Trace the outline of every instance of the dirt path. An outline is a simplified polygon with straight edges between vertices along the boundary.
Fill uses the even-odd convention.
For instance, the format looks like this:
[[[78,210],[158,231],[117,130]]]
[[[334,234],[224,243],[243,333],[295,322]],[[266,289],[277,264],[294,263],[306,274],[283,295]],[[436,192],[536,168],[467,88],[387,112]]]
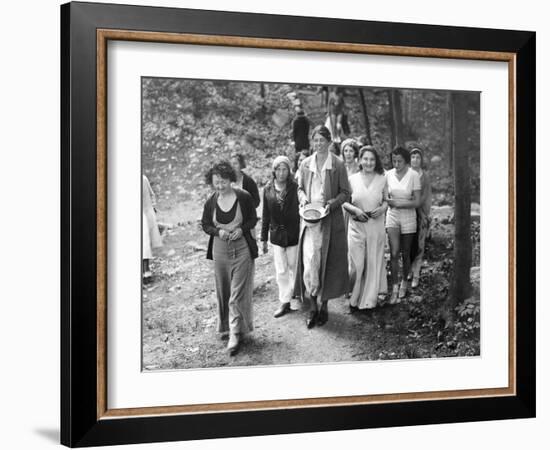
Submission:
[[[448,242],[448,229],[435,227],[430,252],[431,260],[424,271],[423,285],[408,296],[407,301],[399,305],[382,305],[371,313],[351,313],[344,298],[332,300],[329,304],[329,320],[326,325],[308,330],[305,325],[306,311],[294,311],[278,319],[273,318],[273,313],[278,306],[277,291],[271,250],[267,255],[260,255],[256,262],[254,298],[254,331],[246,337],[238,355],[230,358],[225,350],[226,341],[222,341],[216,331],[217,310],[212,266],[205,256],[207,236],[199,229],[197,219],[201,212],[187,204],[160,215],[160,222],[172,220],[177,216],[179,225],[165,231],[163,249],[153,263],[154,281],[143,287],[143,370],[152,370],[235,366],[300,364],[385,359],[422,358],[475,354],[470,347],[460,348],[461,343],[444,342],[433,312],[445,296],[446,277],[450,268],[446,257],[452,250]]]

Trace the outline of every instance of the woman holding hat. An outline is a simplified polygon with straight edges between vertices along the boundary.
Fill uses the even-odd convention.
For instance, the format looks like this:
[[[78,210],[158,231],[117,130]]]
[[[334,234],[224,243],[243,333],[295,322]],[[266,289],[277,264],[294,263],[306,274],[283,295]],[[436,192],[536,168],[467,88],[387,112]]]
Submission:
[[[328,300],[339,297],[347,293],[349,287],[347,246],[342,206],[350,197],[350,186],[343,161],[328,150],[331,140],[331,134],[325,126],[319,125],[313,130],[312,139],[313,155],[305,159],[300,166],[298,197],[302,208],[310,203],[320,205],[327,214],[316,224],[302,227],[299,245],[295,295],[310,301],[310,310],[306,323],[309,329],[316,324],[323,325],[328,319]],[[320,309],[316,301],[320,300]]]
[[[280,304],[274,314],[276,318],[283,316],[291,310],[290,304],[293,292],[299,236],[299,210],[297,192],[297,185],[291,174],[291,162],[287,156],[277,156],[272,164],[273,178],[264,189],[263,196],[263,206],[261,236],[264,254],[268,252],[268,234],[273,247],[274,259]]]

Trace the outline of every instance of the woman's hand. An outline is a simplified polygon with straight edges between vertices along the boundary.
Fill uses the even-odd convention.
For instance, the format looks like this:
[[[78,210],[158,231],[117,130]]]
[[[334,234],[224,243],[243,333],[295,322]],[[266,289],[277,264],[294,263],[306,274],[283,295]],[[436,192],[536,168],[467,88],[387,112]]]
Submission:
[[[381,216],[385,211],[385,210],[386,209],[381,206],[379,206],[371,211],[370,213],[370,217],[373,218],[377,218]]]
[[[243,232],[241,228],[237,228],[232,232],[231,232],[229,236],[229,240],[233,241],[238,239],[243,236]]]
[[[221,229],[219,231],[219,235],[220,239],[224,240],[225,241],[229,240],[230,233],[228,231]]]
[[[348,209],[351,215],[353,216],[354,220],[361,222],[365,222],[369,219],[367,215],[364,211],[357,207],[352,205],[352,206],[351,210]]]
[[[393,208],[397,207],[398,205],[397,206],[397,201],[395,199],[389,198],[387,200],[388,206],[392,207]]]
[[[262,244],[263,244],[262,247],[263,254],[267,254],[268,252],[268,243],[267,241],[263,241]]]

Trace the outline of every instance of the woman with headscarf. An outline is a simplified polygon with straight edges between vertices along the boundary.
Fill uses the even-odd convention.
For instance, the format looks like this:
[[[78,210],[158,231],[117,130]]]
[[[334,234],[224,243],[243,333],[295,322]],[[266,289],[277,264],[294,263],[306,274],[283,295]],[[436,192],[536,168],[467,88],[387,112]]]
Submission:
[[[272,164],[273,178],[264,189],[263,196],[263,206],[261,236],[264,254],[268,252],[268,233],[274,254],[274,262],[279,295],[279,306],[273,315],[276,319],[291,311],[291,300],[294,287],[297,252],[298,248],[300,219],[297,192],[297,185],[291,174],[291,162],[287,156],[277,156]]]
[[[300,237],[295,294],[310,303],[310,309],[306,323],[308,328],[312,328],[315,324],[322,325],[328,320],[328,300],[337,298],[347,293],[349,287],[347,249],[344,220],[341,206],[350,198],[350,187],[344,164],[341,159],[330,152],[331,134],[325,126],[319,125],[313,130],[312,137],[313,154],[302,162],[300,169],[298,196],[302,208],[309,203],[321,205],[328,214],[313,226],[302,226]],[[320,308],[316,302],[320,300]]]
[[[252,301],[254,270],[254,260],[258,255],[257,243],[250,232],[258,222],[253,200],[249,193],[241,189],[232,187],[231,183],[235,181],[235,172],[228,162],[223,161],[214,165],[206,174],[206,182],[214,187],[215,191],[205,203],[201,222],[203,230],[210,235],[206,259],[213,259],[218,309],[218,331],[224,335],[229,334],[228,350],[230,355],[236,354],[239,348],[242,336],[252,330]]]
[[[385,238],[384,215],[387,208],[387,184],[380,158],[373,146],[366,146],[360,149],[359,158],[361,171],[351,176],[350,181],[352,192],[351,201],[344,204],[344,208],[351,216],[348,226],[348,245],[352,271],[355,275],[349,302],[351,311],[362,310],[371,310],[377,306],[378,295],[387,293],[387,284],[384,254]]]

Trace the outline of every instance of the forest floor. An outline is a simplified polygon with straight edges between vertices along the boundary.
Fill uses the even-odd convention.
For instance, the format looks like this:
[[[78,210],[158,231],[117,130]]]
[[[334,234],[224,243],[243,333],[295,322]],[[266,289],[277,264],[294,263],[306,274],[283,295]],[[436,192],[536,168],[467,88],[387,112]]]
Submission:
[[[216,331],[217,312],[212,263],[206,259],[207,235],[198,227],[201,210],[196,201],[188,200],[158,213],[159,222],[172,225],[163,231],[164,245],[152,262],[153,280],[143,286],[143,324],[143,370],[158,370],[231,366],[255,366],[394,359],[431,358],[479,355],[479,287],[475,274],[478,268],[473,268],[474,295],[464,306],[456,323],[449,328],[444,328],[438,312],[448,293],[448,282],[452,271],[453,233],[452,207],[448,206],[434,207],[431,238],[427,244],[425,265],[423,266],[420,286],[411,292],[401,304],[391,305],[383,300],[374,311],[350,313],[347,300],[343,297],[329,301],[329,322],[323,326],[307,329],[305,325],[306,311],[294,311],[276,320],[272,315],[278,306],[277,286],[275,281],[272,250],[256,259],[253,302],[254,331],[246,336],[238,354],[231,358],[226,351],[226,341],[222,341]],[[475,220],[472,227],[480,226]]]

